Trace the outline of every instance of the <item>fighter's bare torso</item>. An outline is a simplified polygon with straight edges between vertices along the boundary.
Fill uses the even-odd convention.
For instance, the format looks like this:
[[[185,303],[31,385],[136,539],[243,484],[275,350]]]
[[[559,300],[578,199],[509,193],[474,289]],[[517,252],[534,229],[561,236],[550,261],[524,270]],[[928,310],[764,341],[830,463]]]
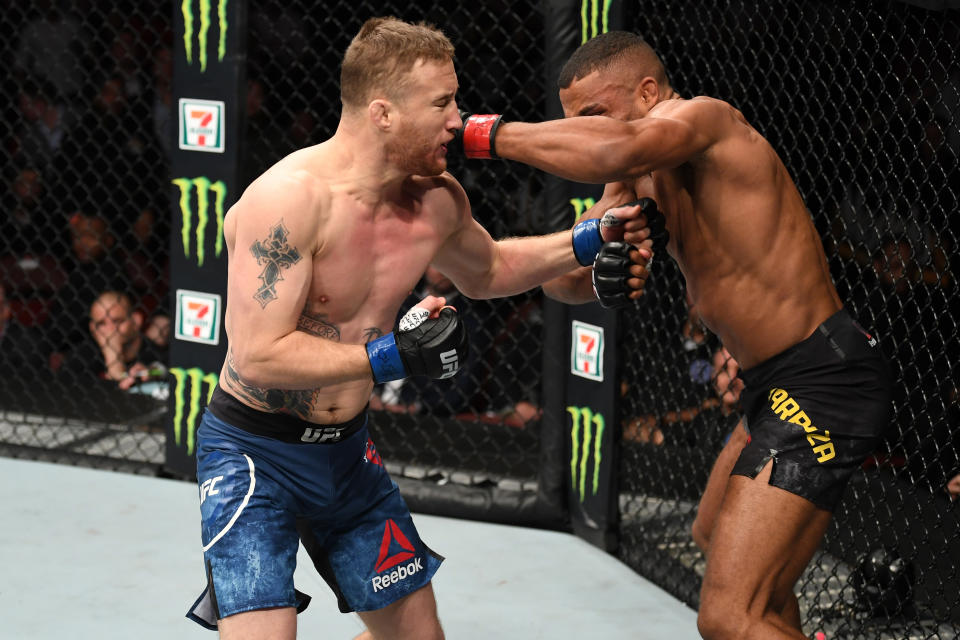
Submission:
[[[309,225],[316,229],[314,245],[294,248],[312,261],[312,273],[306,291],[280,290],[278,295],[303,298],[302,312],[296,322],[297,330],[342,343],[363,344],[392,330],[396,313],[442,244],[459,223],[452,178],[445,174],[437,177],[409,177],[393,198],[367,191],[356,180],[341,178],[342,161],[322,144],[293,153],[260,177],[249,190],[261,188],[264,181],[280,181],[285,187],[307,195],[308,206],[296,212],[297,220],[285,215],[283,225]],[[220,376],[220,385],[250,406],[264,411],[288,413],[321,424],[339,423],[356,415],[368,402],[373,383],[369,381],[342,383],[314,389],[295,390],[265,389],[248,384],[238,376],[229,352]],[[231,262],[252,247],[237,245],[237,216],[248,215],[245,209],[235,206],[225,220],[224,232]],[[227,303],[226,332],[231,339],[232,309]],[[231,267],[229,278],[236,277]]]
[[[745,368],[749,368],[812,334],[817,325],[842,306],[832,282],[821,242],[807,210],[786,169],[768,142],[748,124],[740,112],[726,103],[710,98],[696,98],[689,100],[668,100],[657,105],[647,117],[680,117],[678,110],[697,110],[692,117],[698,126],[716,127],[716,141],[702,153],[675,168],[655,170],[631,184],[636,197],[652,196],[665,214],[671,239],[668,249],[684,273],[687,289],[704,321]]]

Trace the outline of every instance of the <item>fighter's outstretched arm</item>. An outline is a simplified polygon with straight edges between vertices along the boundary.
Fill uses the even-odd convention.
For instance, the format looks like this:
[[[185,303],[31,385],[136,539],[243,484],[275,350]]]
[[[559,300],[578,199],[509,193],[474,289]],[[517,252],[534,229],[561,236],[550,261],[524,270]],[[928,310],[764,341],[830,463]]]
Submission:
[[[597,184],[634,179],[655,170],[676,167],[702,152],[713,142],[715,127],[704,126],[698,121],[706,116],[710,106],[692,102],[672,111],[668,118],[651,114],[641,119],[626,122],[603,116],[582,116],[536,123],[518,122],[500,122],[496,128],[479,128],[472,119],[484,116],[472,116],[465,122],[463,130],[464,146],[470,157],[498,157],[522,162],[569,180]]]
[[[596,218],[576,225],[574,229],[546,235],[504,239],[496,242],[483,227],[472,218],[465,194],[459,200],[461,223],[439,250],[432,264],[450,279],[464,295],[477,299],[511,296],[533,288],[584,265],[591,265],[604,241],[622,238],[622,229],[601,226]],[[635,219],[640,213],[640,206],[618,209],[618,217],[623,221]],[[457,184],[456,189],[463,192]]]

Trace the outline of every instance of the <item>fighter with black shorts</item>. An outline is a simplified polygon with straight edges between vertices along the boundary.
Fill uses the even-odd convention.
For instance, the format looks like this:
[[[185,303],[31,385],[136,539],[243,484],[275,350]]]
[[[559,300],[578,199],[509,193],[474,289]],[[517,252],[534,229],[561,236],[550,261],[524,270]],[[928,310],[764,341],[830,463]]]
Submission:
[[[809,500],[822,509],[834,510],[852,473],[876,450],[891,416],[891,376],[876,339],[861,328],[844,308],[821,323],[810,337],[741,373],[746,386],[742,397],[744,421],[749,437],[731,473],[754,478],[771,459],[773,463],[769,483]]]

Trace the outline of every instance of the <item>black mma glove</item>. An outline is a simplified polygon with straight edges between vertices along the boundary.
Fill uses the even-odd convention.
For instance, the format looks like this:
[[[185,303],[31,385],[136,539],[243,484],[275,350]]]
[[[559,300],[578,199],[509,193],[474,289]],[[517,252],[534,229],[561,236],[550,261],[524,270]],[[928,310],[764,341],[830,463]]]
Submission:
[[[366,347],[375,383],[379,383],[403,378],[413,375],[420,375],[441,379],[455,375],[468,355],[468,343],[466,330],[455,310],[449,307],[442,308],[437,318],[430,319],[427,309],[415,306],[402,317],[394,331],[368,343]]]
[[[599,252],[593,265],[592,278],[594,292],[603,308],[616,308],[625,306],[631,302],[629,295],[632,290],[626,282],[631,276],[629,270],[633,262],[630,257],[630,252],[636,248],[626,242],[608,242],[603,245]]]
[[[644,215],[647,221],[647,226],[650,230],[650,237],[653,242],[652,250],[656,253],[664,251],[669,240],[669,232],[666,228],[664,215],[659,210],[655,201],[651,198],[646,197],[621,206],[641,205],[641,211]]]
[[[460,115],[464,126],[458,130],[458,138],[462,146],[464,155],[469,158],[489,159],[498,157],[495,151],[495,133],[501,122],[502,115],[496,114],[489,114],[477,115],[466,112],[460,110]]]

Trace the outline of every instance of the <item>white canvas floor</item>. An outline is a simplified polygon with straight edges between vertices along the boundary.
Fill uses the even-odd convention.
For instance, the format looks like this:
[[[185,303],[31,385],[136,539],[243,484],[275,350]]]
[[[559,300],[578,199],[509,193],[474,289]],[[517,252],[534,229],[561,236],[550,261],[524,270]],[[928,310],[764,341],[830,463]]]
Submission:
[[[216,636],[183,616],[204,585],[196,488],[191,483],[0,457],[0,640],[122,639],[156,640],[215,640]],[[570,534],[414,514],[422,539],[447,558],[434,580],[440,615],[448,640],[481,640],[545,639],[556,640],[697,639],[696,613],[613,558]],[[348,640],[363,629],[357,616],[338,613],[334,598],[301,549],[296,577],[297,588],[315,597],[309,608],[298,617],[299,638]]]

